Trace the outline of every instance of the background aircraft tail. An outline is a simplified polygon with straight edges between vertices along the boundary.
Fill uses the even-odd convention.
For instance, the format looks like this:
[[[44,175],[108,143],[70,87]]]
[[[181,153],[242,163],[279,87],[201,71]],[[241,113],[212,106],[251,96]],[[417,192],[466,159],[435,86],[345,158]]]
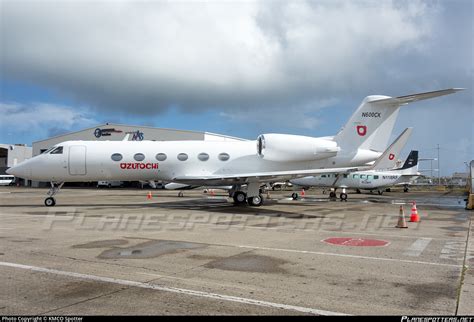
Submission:
[[[413,128],[406,128],[397,138],[385,151],[375,162],[372,167],[373,170],[386,170],[393,169],[395,166],[402,149],[404,148],[408,140],[412,133]]]
[[[412,150],[408,156],[405,162],[401,168],[399,169],[401,170],[408,169],[414,167],[418,165],[418,151]]]

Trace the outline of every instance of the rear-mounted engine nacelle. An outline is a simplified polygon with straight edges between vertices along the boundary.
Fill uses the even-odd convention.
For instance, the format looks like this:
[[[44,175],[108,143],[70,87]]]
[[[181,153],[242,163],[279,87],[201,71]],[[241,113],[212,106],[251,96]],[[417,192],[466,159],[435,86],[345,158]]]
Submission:
[[[323,159],[335,156],[340,149],[334,141],[323,139],[303,136],[280,134],[262,134],[257,139],[257,152],[259,156],[266,160],[283,162],[298,161],[310,161]]]

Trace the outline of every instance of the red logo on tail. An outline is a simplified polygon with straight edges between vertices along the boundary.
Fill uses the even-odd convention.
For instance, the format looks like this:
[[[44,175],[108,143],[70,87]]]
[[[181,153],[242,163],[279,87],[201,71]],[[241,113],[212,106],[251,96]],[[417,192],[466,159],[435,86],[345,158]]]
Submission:
[[[367,132],[367,126],[357,126],[357,132],[359,136],[365,136]]]
[[[395,156],[394,154],[390,154],[389,156],[389,160],[393,160]]]

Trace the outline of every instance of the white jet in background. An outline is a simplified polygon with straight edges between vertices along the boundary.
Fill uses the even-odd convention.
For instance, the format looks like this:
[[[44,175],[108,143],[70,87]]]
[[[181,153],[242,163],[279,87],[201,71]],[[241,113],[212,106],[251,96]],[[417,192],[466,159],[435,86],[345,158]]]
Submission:
[[[149,181],[154,180],[200,186],[233,186],[228,195],[238,204],[248,203],[253,206],[260,206],[263,202],[260,186],[271,181],[284,180],[316,174],[354,170],[376,160],[387,145],[399,111],[400,106],[416,101],[454,93],[460,90],[454,88],[393,98],[386,96],[375,95],[366,97],[341,131],[333,137],[312,137],[282,134],[262,134],[254,141],[217,142],[207,141],[67,141],[56,145],[43,153],[7,170],[9,174],[32,180],[51,182],[51,188],[45,201],[45,206],[54,206],[56,202],[53,197],[65,182],[108,181]]]
[[[352,173],[325,174],[316,176],[302,178],[291,180],[294,184],[307,188],[311,186],[329,188],[333,189],[330,193],[329,198],[336,198],[336,189],[344,189],[340,196],[340,200],[347,200],[347,194],[346,189],[350,188],[359,190],[377,190],[380,195],[383,193],[383,188],[399,185],[407,185],[417,178],[421,175],[418,171],[418,151],[411,151],[402,167],[398,169],[388,170],[382,171],[375,168],[373,170],[352,172]],[[297,199],[298,195],[295,193],[292,195],[293,199]]]

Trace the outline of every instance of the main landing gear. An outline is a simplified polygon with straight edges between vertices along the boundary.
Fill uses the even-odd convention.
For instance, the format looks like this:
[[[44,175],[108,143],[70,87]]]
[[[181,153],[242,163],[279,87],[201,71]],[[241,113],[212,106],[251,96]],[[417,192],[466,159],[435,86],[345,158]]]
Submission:
[[[58,183],[51,182],[51,187],[47,194],[49,197],[46,198],[44,202],[45,206],[49,207],[54,206],[55,206],[56,202],[54,195],[58,193],[64,184],[64,182]]]
[[[249,204],[247,205],[258,207],[262,205],[264,201],[262,194],[262,190],[260,189],[258,185],[248,184],[246,193],[240,185],[233,187],[229,194],[233,199],[235,205],[242,205]],[[253,197],[248,195],[253,194]]]
[[[345,188],[342,188],[342,192],[340,193],[339,197],[341,201],[347,201],[348,195]],[[331,191],[329,195],[330,200],[331,199],[335,199],[337,198],[336,189],[333,190],[335,191]]]

